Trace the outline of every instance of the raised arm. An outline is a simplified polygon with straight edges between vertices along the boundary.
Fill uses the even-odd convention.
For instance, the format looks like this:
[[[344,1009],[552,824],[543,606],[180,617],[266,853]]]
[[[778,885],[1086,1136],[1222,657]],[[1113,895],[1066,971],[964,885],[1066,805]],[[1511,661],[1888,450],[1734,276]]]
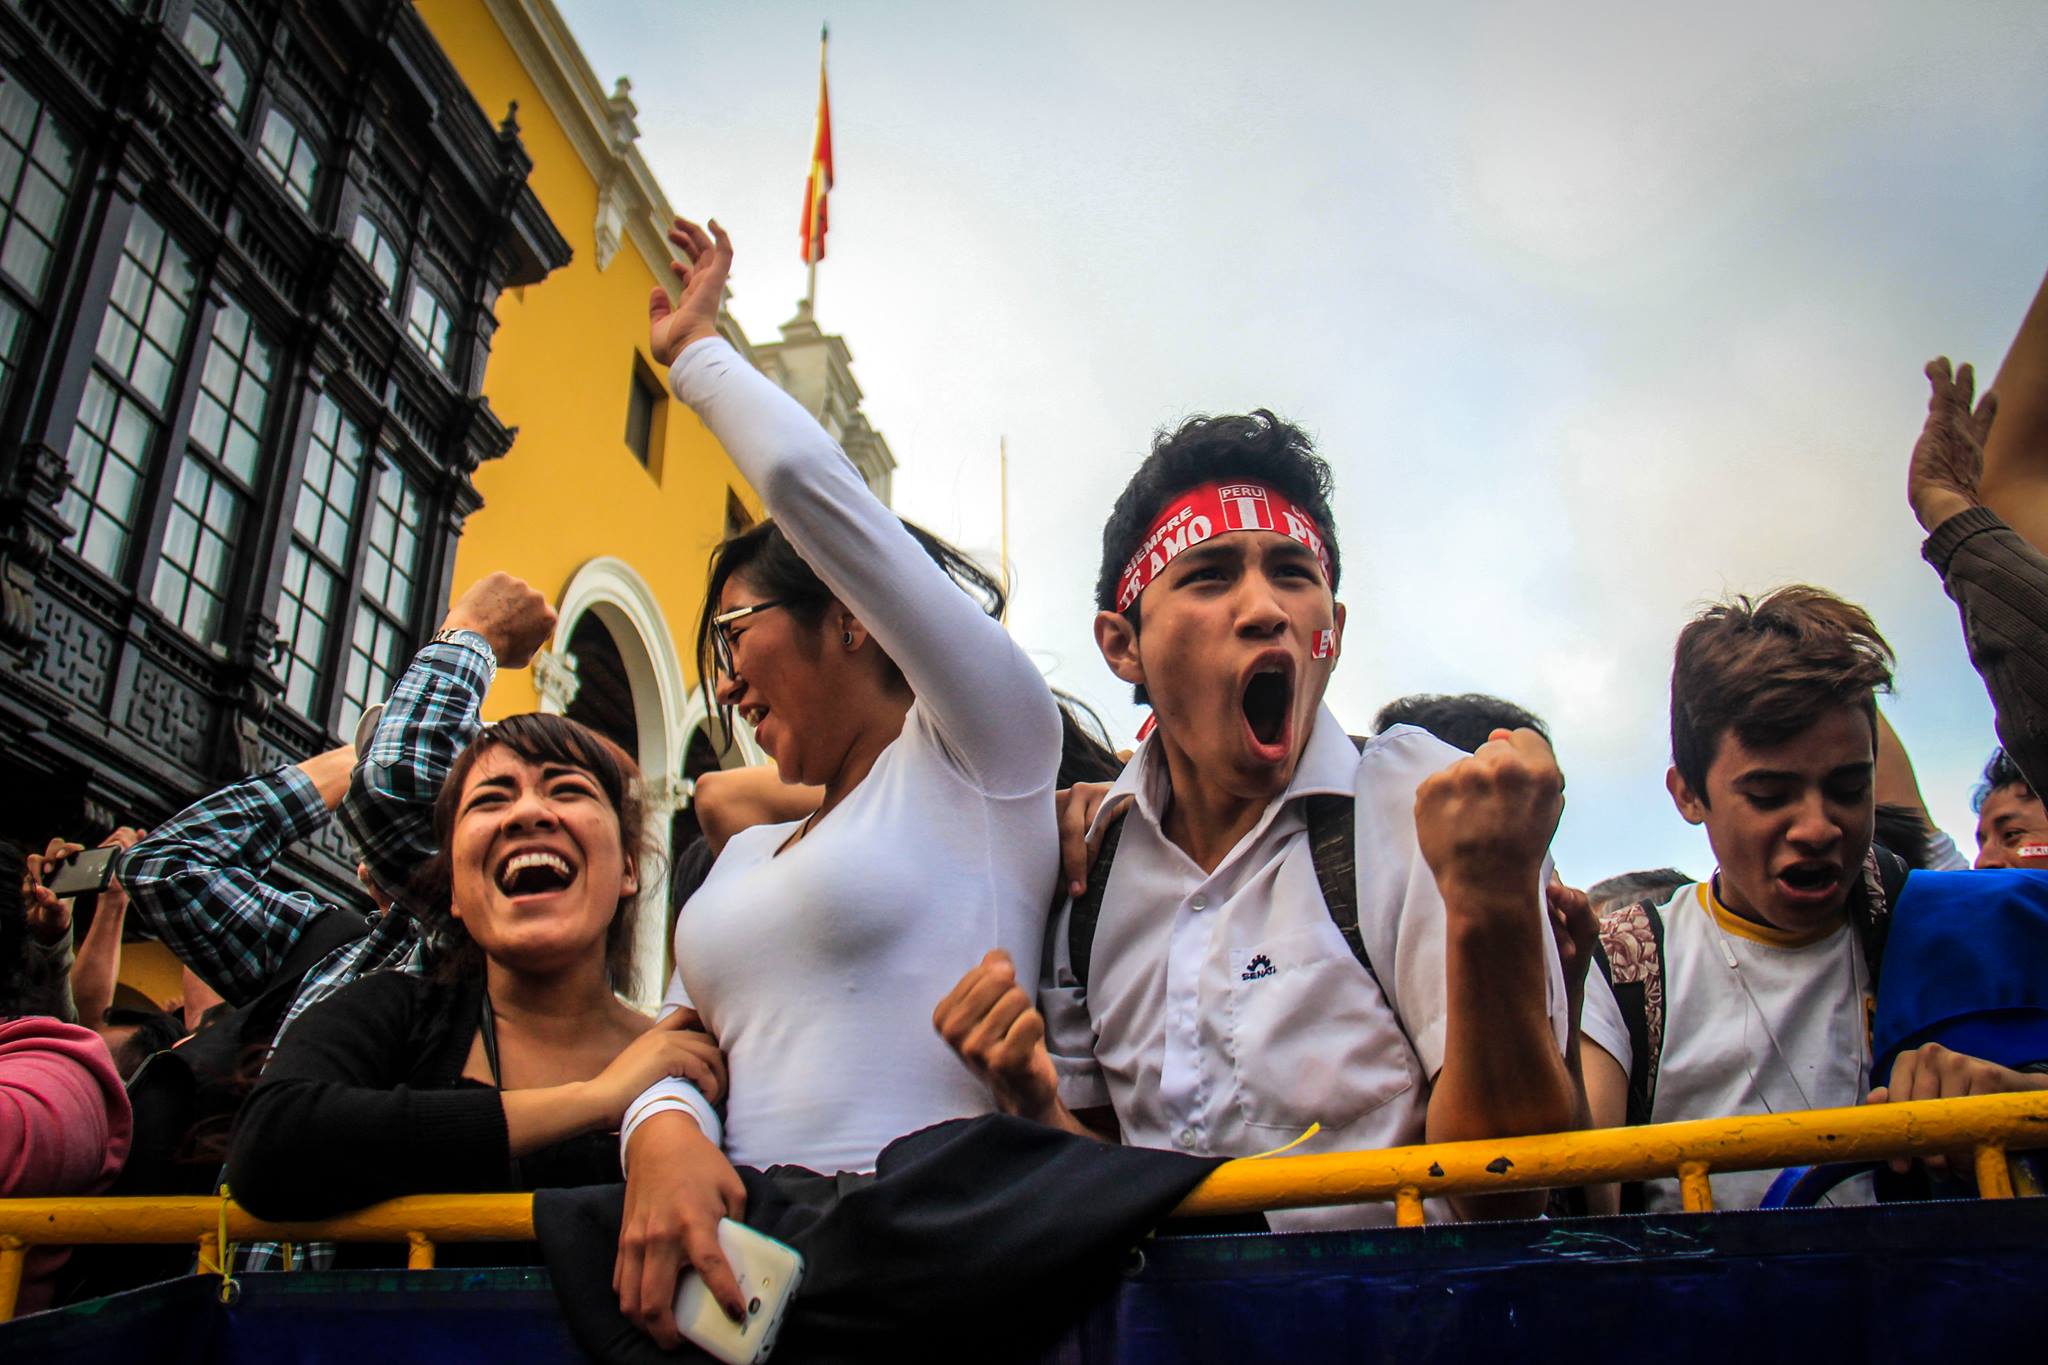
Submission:
[[[2005,521],[1981,493],[1989,440],[2004,429],[2011,416],[1989,393],[1972,407],[1972,369],[1967,363],[1951,374],[1947,358],[1938,358],[1926,367],[1931,386],[1928,416],[1909,463],[1908,501],[1927,535],[1922,554],[1942,575],[1945,590],[1959,607],[1970,657],[1990,693],[1999,738],[2031,783],[2048,782],[2048,555]],[[2048,503],[2048,487],[2031,494]]]
[[[2035,548],[2048,553],[2048,278],[2044,278],[2026,313],[1993,386],[2001,416],[1985,443],[1982,501]]]
[[[658,287],[650,300],[654,354],[670,368],[671,387],[705,422],[755,489],[798,553],[840,601],[852,611],[903,673],[966,773],[990,795],[1020,795],[1048,784],[1057,770],[1061,726],[1049,689],[1027,655],[929,556],[867,487],[842,451],[802,406],[739,356],[715,331],[716,311],[733,258],[730,240],[714,222],[709,233],[678,218],[670,237],[692,255],[693,267],[676,266],[685,288],[675,306]]]
[[[72,991],[80,1021],[90,1028],[100,1029],[116,988],[122,958],[121,947],[129,899],[124,885],[118,876],[111,880],[98,898],[91,924],[79,944],[71,973]],[[131,850],[144,834],[131,827],[121,827],[102,842],[101,846]]]
[[[434,802],[456,758],[481,729],[481,706],[499,667],[525,667],[554,629],[555,615],[543,596],[521,580],[495,572],[478,581],[452,606],[436,638],[420,650],[386,702],[372,742],[356,771],[340,810],[340,823],[359,848],[372,880],[388,895],[402,896],[417,868],[436,852],[431,820]]]
[[[1417,788],[1415,835],[1445,904],[1445,1012],[1440,1065],[1427,1106],[1427,1140],[1441,1142],[1567,1130],[1579,1117],[1579,1096],[1551,1024],[1547,980],[1554,954],[1541,895],[1546,852],[1562,810],[1562,779],[1548,745],[1532,731],[1497,731],[1476,753],[1433,773]],[[1527,1217],[1542,1207],[1542,1196],[1518,1194],[1452,1201],[1463,1217]]]
[[[245,1005],[268,985],[307,926],[329,907],[308,893],[272,886],[267,880],[271,866],[289,845],[314,833],[331,818],[332,804],[339,800],[355,751],[346,746],[295,765],[252,777],[207,796],[156,829],[122,856],[119,873],[133,912],[156,937],[230,1004]]]

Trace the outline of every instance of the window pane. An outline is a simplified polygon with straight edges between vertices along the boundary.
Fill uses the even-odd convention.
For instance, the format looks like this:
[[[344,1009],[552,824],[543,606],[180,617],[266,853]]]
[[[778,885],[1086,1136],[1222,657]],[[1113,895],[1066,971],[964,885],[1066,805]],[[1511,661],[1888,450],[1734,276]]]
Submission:
[[[351,237],[352,246],[359,256],[369,264],[384,290],[387,300],[394,294],[397,282],[398,268],[398,256],[377,224],[368,214],[358,215]]]
[[[144,470],[155,442],[156,424],[139,405],[115,391],[101,373],[89,375],[79,423],[74,429],[68,452],[73,482],[60,509],[76,533],[72,542],[89,564],[116,578],[122,574]],[[105,432],[94,429],[103,422]]]
[[[643,465],[649,462],[654,399],[646,386],[635,373],[629,380],[629,403],[626,428],[626,443]]]
[[[258,160],[300,208],[310,212],[312,205],[312,189],[316,168],[315,154],[295,124],[280,109],[272,108],[267,115],[258,150]]]
[[[450,346],[452,316],[436,295],[423,286],[415,285],[408,308],[407,333],[437,368],[445,368]]]
[[[312,559],[304,547],[296,543],[289,547],[279,610],[279,638],[284,647],[282,670],[287,702],[300,713],[318,720],[315,710],[319,695],[319,670],[333,604],[335,577]]]
[[[0,269],[28,292],[30,305],[39,304],[48,276],[73,177],[76,142],[40,105],[19,81],[0,72],[0,148]]]
[[[138,210],[129,228],[108,311],[103,321],[96,353],[117,378],[134,386],[147,401],[161,408],[190,319],[192,293],[196,277],[188,257],[177,243],[168,239],[146,212]],[[137,333],[146,333],[148,340],[138,343]]]

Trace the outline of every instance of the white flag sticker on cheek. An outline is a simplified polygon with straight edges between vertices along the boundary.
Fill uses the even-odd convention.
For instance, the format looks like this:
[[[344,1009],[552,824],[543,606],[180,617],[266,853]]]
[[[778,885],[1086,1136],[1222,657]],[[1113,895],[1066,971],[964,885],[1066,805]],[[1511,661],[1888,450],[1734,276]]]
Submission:
[[[1316,659],[1331,658],[1335,653],[1334,628],[1318,630],[1312,649],[1312,657]]]
[[[2017,850],[2015,856],[2022,858],[2048,858],[2048,844],[2035,843],[2021,845]]]

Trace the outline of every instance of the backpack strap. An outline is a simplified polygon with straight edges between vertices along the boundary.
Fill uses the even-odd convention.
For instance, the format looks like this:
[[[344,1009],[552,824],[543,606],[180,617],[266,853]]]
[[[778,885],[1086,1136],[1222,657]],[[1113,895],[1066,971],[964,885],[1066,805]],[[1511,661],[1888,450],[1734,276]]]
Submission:
[[[1664,1037],[1665,1011],[1664,924],[1657,907],[1646,901],[1610,910],[1601,918],[1599,965],[1608,979],[1629,1034],[1631,1055],[1626,1123],[1633,1125],[1650,1122]]]
[[[1895,908],[1910,870],[1902,860],[1888,850],[1873,843],[1866,856],[1859,883],[1852,889],[1848,905],[1848,915],[1862,948],[1873,994],[1877,990],[1883,955]]]
[[[1130,809],[1127,803],[1105,829],[1101,845],[1090,865],[1086,887],[1082,895],[1074,899],[1068,918],[1068,945],[1070,964],[1077,984],[1084,992],[1087,987],[1093,939],[1113,861],[1121,836],[1124,814]]]
[[[1628,1033],[1631,1052],[1625,1121],[1630,1126],[1650,1123],[1664,1038],[1665,1013],[1664,924],[1657,907],[1647,901],[1607,911],[1601,920],[1599,945],[1594,958],[1610,985]],[[1625,1182],[1621,1188],[1621,1211],[1631,1213],[1646,1212],[1646,1192],[1643,1182]]]

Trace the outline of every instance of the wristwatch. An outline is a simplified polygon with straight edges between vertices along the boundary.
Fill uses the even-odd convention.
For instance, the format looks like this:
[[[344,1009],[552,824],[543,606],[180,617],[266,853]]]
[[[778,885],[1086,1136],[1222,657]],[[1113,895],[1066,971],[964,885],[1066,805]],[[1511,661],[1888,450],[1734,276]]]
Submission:
[[[431,638],[430,643],[449,643],[462,645],[479,651],[489,659],[494,668],[497,660],[495,650],[486,637],[476,631],[464,628],[439,629]]]

